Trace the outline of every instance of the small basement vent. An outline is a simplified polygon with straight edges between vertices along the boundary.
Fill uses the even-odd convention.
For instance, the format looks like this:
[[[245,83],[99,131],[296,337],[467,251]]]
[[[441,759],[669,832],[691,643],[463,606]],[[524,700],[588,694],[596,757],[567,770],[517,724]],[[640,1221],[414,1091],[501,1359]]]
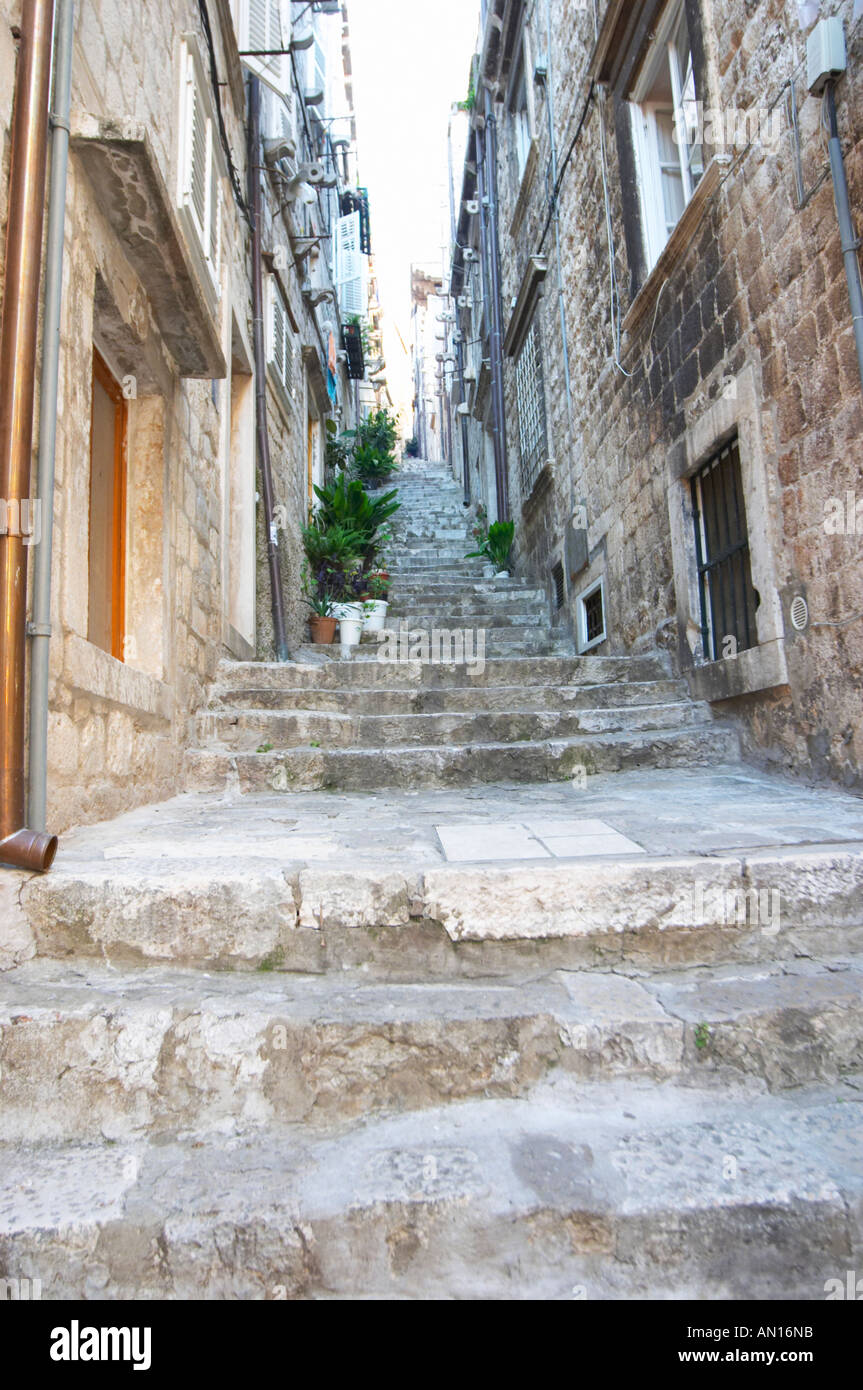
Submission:
[[[580,652],[584,652],[598,645],[606,639],[606,623],[604,579],[600,578],[578,595],[576,615],[577,621],[578,648]]]
[[[559,611],[563,608],[565,600],[565,580],[563,564],[559,562],[552,568],[552,577],[554,588],[555,609]]]

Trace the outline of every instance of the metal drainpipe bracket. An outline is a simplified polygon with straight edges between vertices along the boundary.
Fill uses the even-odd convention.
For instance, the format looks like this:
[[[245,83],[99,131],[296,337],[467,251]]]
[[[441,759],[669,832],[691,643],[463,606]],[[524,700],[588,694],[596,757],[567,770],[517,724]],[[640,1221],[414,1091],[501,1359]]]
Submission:
[[[28,637],[51,637],[53,629],[51,624],[41,624],[28,621],[26,625],[26,633]]]

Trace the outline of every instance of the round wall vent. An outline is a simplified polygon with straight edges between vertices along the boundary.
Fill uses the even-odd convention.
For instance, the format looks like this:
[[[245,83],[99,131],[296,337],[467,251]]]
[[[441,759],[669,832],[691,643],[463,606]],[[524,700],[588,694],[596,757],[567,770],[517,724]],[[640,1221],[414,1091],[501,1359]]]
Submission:
[[[807,628],[809,620],[809,612],[807,603],[803,596],[799,595],[793,599],[790,609],[790,614],[791,622],[795,630],[802,633]]]

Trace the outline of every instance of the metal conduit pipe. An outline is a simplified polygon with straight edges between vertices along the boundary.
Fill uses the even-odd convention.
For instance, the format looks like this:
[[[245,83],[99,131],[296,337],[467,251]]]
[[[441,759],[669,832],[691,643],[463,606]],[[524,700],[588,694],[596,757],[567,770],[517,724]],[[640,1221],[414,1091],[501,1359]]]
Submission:
[[[47,770],[48,698],[51,622],[51,590],[58,377],[71,88],[74,17],[74,0],[57,0],[54,54],[54,91],[51,118],[51,156],[40,385],[37,493],[41,508],[41,537],[34,551],[32,615],[29,627],[31,668],[28,767],[28,823],[36,830],[45,831],[47,814]]]
[[[553,212],[558,285],[558,291],[568,423],[571,432],[573,423],[571,376],[565,304],[565,291],[561,247],[559,201],[557,191],[558,170],[557,149],[555,130],[555,97],[553,59],[551,0],[546,0],[547,101]]]
[[[849,194],[841,143],[839,136],[833,80],[828,81],[825,91],[830,132],[828,149],[834,187],[834,194],[852,315],[852,321],[859,371],[863,385],[863,292],[858,254],[860,243],[855,233],[851,212]]]
[[[38,323],[54,0],[23,0],[12,126],[2,325],[0,332],[0,496],[11,511],[29,498]],[[0,743],[0,862],[40,872],[49,868],[57,851],[57,837],[25,826],[25,677],[27,549],[21,526],[4,528],[0,538]]]
[[[509,519],[509,500],[503,372],[502,290],[498,222],[497,169],[497,126],[491,90],[485,87],[485,182],[488,201],[488,229],[491,347],[491,383],[493,408],[495,465],[498,521]]]
[[[290,660],[286,636],[278,536],[275,519],[275,503],[267,421],[262,251],[262,202],[261,175],[263,167],[261,139],[261,97],[259,80],[254,76],[249,76],[248,167],[248,194],[252,223],[253,351],[254,355],[257,450],[263,502],[276,655],[279,663]]]

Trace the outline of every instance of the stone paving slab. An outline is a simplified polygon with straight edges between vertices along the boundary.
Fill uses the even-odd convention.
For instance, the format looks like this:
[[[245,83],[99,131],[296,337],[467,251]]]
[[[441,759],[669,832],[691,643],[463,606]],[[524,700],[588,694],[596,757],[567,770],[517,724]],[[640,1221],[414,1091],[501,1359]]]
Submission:
[[[647,769],[590,777],[583,788],[569,784],[493,784],[454,789],[388,790],[364,793],[318,792],[236,795],[191,794],[131,812],[111,822],[79,829],[62,837],[56,865],[63,870],[121,861],[219,862],[268,860],[286,870],[320,862],[356,867],[385,866],[410,872],[445,863],[435,826],[457,824],[482,830],[494,825],[595,819],[634,843],[652,857],[691,855],[719,856],[741,848],[863,843],[863,799],[839,790],[811,788],[799,782],[731,765],[714,769]]]

